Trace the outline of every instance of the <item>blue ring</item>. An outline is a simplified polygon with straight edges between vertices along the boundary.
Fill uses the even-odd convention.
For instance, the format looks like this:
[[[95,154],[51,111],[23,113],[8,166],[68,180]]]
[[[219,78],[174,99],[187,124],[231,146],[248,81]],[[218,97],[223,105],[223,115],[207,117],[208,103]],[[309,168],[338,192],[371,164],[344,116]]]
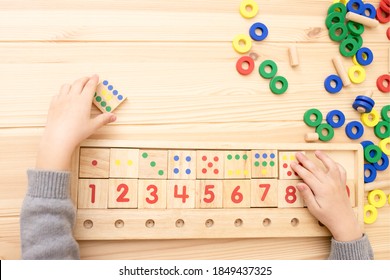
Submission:
[[[365,3],[363,6],[363,12],[360,14],[362,15],[369,18],[374,19],[375,19],[376,15],[376,9],[373,5],[369,3]],[[366,15],[366,11],[370,12],[369,13],[369,15]]]
[[[356,97],[355,100],[362,101],[364,101],[368,103],[374,107],[375,103],[375,101],[370,97],[362,95],[360,95]]]
[[[250,27],[250,36],[253,40],[257,41],[261,41],[265,39],[268,35],[268,28],[263,24],[259,22],[255,23]],[[262,33],[261,35],[257,35],[256,32],[257,29],[260,29]]]
[[[347,11],[350,12],[356,13],[360,15],[361,14],[364,12],[364,3],[360,0],[351,0],[347,3],[346,8],[347,6]],[[354,4],[358,5],[357,6],[357,9],[355,9]]]
[[[360,144],[362,145],[363,149],[364,150],[367,146],[371,145],[375,145],[374,144],[372,141],[366,140],[364,142],[363,140]]]
[[[380,160],[382,160],[382,164],[378,164],[379,161],[375,163],[373,163],[373,167],[374,166],[376,170],[381,171],[383,171],[387,169],[389,165],[389,160],[388,156],[384,153],[383,152]]]
[[[341,111],[337,110],[332,110],[327,114],[326,119],[327,123],[334,128],[338,128],[342,126],[345,122],[345,116]],[[334,116],[336,116],[338,117],[338,121],[336,123],[333,119]]]
[[[365,47],[359,49],[356,54],[356,59],[359,64],[363,66],[366,66],[372,63],[374,57],[372,52],[369,48]],[[366,54],[367,58],[365,59],[363,58],[363,54]]]
[[[356,111],[358,107],[363,107],[366,111],[364,112],[368,113],[372,111],[373,107],[372,105],[367,103],[368,102],[361,101],[357,100],[359,101],[354,100],[356,101],[352,104],[352,106]]]
[[[350,139],[358,139],[362,136],[364,132],[364,128],[362,124],[360,122],[356,121],[350,121],[352,122],[348,123],[345,129],[345,131],[347,135]],[[355,128],[357,129],[356,133],[353,133],[353,128]]]
[[[332,74],[325,79],[324,84],[325,89],[330,93],[338,93],[342,88],[343,84],[341,79],[339,76],[335,75]],[[334,81],[336,85],[334,88],[331,86],[331,82]]]
[[[375,168],[372,164],[366,163],[368,164],[364,164],[364,183],[368,183],[373,182],[376,178],[377,174],[377,170]],[[370,175],[368,176],[366,176],[366,170],[370,171]]]

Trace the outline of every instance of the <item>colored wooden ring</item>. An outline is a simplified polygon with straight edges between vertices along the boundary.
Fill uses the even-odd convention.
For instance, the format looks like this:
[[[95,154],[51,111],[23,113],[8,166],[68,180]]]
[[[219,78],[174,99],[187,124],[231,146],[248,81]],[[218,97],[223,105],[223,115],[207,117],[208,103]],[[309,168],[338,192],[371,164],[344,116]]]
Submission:
[[[364,25],[353,21],[348,21],[347,24],[347,28],[350,33],[354,35],[360,35],[364,32],[365,28]]]
[[[345,24],[341,22],[342,23],[336,23],[332,25],[329,29],[329,37],[334,41],[341,41],[345,39],[348,35],[348,30]]]
[[[361,116],[361,120],[365,126],[366,125],[368,127],[374,127],[378,124],[380,120],[380,116],[377,110],[373,109],[372,108],[371,112],[367,113],[363,113]]]
[[[345,128],[346,135],[351,139],[358,139],[362,136],[364,132],[364,128],[362,124],[360,122],[356,121],[350,121]],[[356,128],[356,132],[352,131]]]
[[[337,12],[331,12],[326,18],[325,23],[328,29],[334,24],[339,23],[344,23],[345,19],[345,13]]]
[[[363,66],[367,66],[367,65],[371,64],[374,58],[372,51],[368,48],[366,47],[362,47],[364,48],[359,49],[356,54],[356,59],[359,64]]]
[[[377,189],[375,190],[374,190],[369,193],[367,198],[369,203],[370,204],[375,207],[377,208],[381,208],[382,207],[386,204],[387,200],[387,197],[383,190]],[[378,200],[375,198],[378,197]]]
[[[317,109],[313,108],[308,110],[304,113],[304,120],[305,124],[311,127],[316,127],[321,124],[322,120],[323,117],[321,112]],[[312,114],[315,118],[313,121],[311,118]]]
[[[243,56],[237,61],[236,66],[237,71],[242,75],[246,75],[250,74],[253,70],[255,65],[254,61],[251,57],[247,56]],[[243,68],[243,65],[244,63],[248,65],[248,68],[246,69]]]
[[[388,74],[384,74],[384,75],[379,76],[376,83],[377,87],[381,92],[385,93],[389,93],[390,91],[390,75]],[[387,82],[387,86],[385,85],[385,81]]]
[[[390,4],[385,1],[381,0],[383,1],[380,1],[379,6],[384,12],[385,10],[385,12],[390,10]]]
[[[330,141],[334,136],[334,130],[332,126],[327,123],[323,123],[316,127],[316,132],[318,135],[320,140],[323,141]],[[326,131],[326,133],[323,132]]]
[[[364,152],[364,157],[366,161],[370,163],[374,163],[379,161],[382,155],[382,151],[381,150],[378,146],[374,145],[369,145],[365,147]]]
[[[364,183],[369,183],[373,182],[376,178],[377,174],[377,172],[375,168],[372,164],[368,163],[367,163],[365,164],[364,165]],[[367,176],[367,171],[370,174],[368,175]]]
[[[355,53],[355,55],[357,51],[361,48],[363,44],[363,40],[361,36],[362,35],[355,35],[349,34],[347,37],[347,39],[351,39],[355,41],[356,41],[357,45],[357,48]],[[348,45],[346,46],[349,50],[354,51],[354,50],[351,45]]]
[[[358,108],[362,108],[364,109],[366,113],[371,112],[371,111],[373,107],[372,105],[364,101],[357,100],[356,99],[352,105],[352,107],[356,110],[358,110]]]
[[[240,5],[240,13],[243,17],[248,19],[251,18],[255,17],[258,12],[259,9],[257,4],[255,1],[251,0],[243,0]]]
[[[383,9],[381,8],[383,7],[379,6],[376,11],[376,19],[381,23],[385,23],[389,22],[390,18],[390,13]]]
[[[266,60],[262,62],[259,67],[259,74],[264,78],[269,79],[273,78],[276,74],[278,70],[278,68],[275,62],[271,60]],[[270,72],[267,72],[266,69],[268,67],[270,68]]]
[[[375,19],[376,15],[376,9],[373,5],[369,3],[365,3],[363,6],[363,12],[360,14],[362,15],[372,19]]]
[[[325,79],[324,84],[325,89],[330,93],[337,93],[341,91],[343,85],[342,81],[340,77],[336,75],[330,75]],[[333,88],[332,86],[332,82],[334,82],[335,86]]]
[[[366,224],[370,224],[374,223],[377,219],[378,215],[378,211],[377,210],[373,205],[368,204],[364,206],[364,223]]]
[[[360,95],[356,97],[355,100],[356,101],[362,101],[366,102],[372,106],[373,108],[375,104],[375,102],[371,97],[363,95]]]
[[[382,139],[379,143],[379,147],[381,148],[382,152],[389,156],[390,156],[390,148],[387,147],[390,146],[390,138],[388,137],[389,138]]]
[[[374,132],[377,137],[381,139],[384,139],[390,137],[390,123],[386,121],[380,121],[374,128]],[[384,128],[384,131],[382,131],[382,128]]]
[[[346,9],[345,5],[339,2],[332,4],[328,9],[327,15],[328,13],[328,15],[334,12],[338,12],[341,13],[346,14]]]
[[[389,166],[389,157],[383,152],[382,151],[382,155],[380,159],[375,163],[373,163],[374,166],[377,171],[382,171],[386,170]]]
[[[368,145],[373,145],[375,144],[371,141],[367,140],[363,141],[359,144],[361,144],[364,150]]]
[[[345,115],[339,110],[332,110],[327,114],[326,119],[327,123],[333,128],[338,128],[342,126],[345,122]],[[334,117],[338,118],[337,119],[337,121],[334,120]]]
[[[237,52],[242,54],[245,53],[246,53],[251,49],[252,45],[251,39],[248,35],[242,34],[238,34],[240,35],[236,35],[233,40],[233,47]]]
[[[339,50],[342,55],[346,57],[352,57],[357,51],[360,47],[358,46],[358,42],[350,37],[349,35],[347,38],[342,41],[339,47]]]
[[[364,3],[360,0],[349,0],[346,6],[348,12],[354,12],[352,13],[362,14],[364,10]]]
[[[250,28],[250,36],[253,40],[257,41],[261,41],[265,39],[268,35],[268,28],[263,23],[257,22],[258,23],[254,23]],[[261,35],[258,35],[256,32],[256,30],[260,30],[261,31]]]
[[[366,73],[364,68],[360,65],[354,65],[350,67],[348,71],[348,75],[352,83],[358,84],[363,83],[366,78]]]
[[[390,105],[385,105],[387,106],[383,106],[381,110],[381,114],[382,120],[387,121],[389,122],[390,120],[389,112],[390,110]]]
[[[286,78],[282,76],[275,76],[275,77],[271,79],[269,86],[272,92],[277,95],[282,94],[286,92],[288,88],[288,82]],[[280,89],[277,85],[278,83],[282,85],[281,86]]]

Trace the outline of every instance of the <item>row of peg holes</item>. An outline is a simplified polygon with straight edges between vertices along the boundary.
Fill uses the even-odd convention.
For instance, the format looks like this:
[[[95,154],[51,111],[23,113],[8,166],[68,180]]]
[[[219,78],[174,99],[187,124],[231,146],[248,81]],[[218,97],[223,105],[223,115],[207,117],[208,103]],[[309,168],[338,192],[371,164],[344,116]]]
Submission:
[[[145,223],[146,228],[153,228],[156,222],[152,219],[148,219]],[[85,229],[91,229],[93,226],[93,222],[90,220],[85,220],[83,224]],[[178,228],[184,227],[185,223],[183,219],[179,219],[175,221],[175,226]],[[116,228],[123,228],[124,226],[124,221],[119,219],[120,220],[116,220],[114,224]],[[205,222],[205,226],[208,228],[212,227],[214,224],[214,220],[212,219],[207,219]],[[243,220],[238,218],[234,221],[234,225],[237,227],[241,227],[243,224]],[[271,225],[271,219],[267,218],[265,218],[262,223],[264,227],[267,227]],[[299,225],[299,219],[295,218],[293,218],[290,222],[293,227],[295,227]],[[320,222],[319,225],[323,226]]]

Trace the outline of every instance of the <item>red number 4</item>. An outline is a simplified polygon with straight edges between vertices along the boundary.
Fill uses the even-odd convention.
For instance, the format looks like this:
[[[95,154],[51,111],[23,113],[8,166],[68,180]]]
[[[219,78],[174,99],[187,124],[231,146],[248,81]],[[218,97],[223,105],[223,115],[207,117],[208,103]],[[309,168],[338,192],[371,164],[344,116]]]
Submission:
[[[175,185],[174,188],[174,197],[176,198],[180,198],[182,199],[182,203],[185,203],[187,198],[189,198],[189,196],[186,192],[187,189],[186,186],[183,186],[181,195],[180,193],[179,195],[178,191],[178,185]]]

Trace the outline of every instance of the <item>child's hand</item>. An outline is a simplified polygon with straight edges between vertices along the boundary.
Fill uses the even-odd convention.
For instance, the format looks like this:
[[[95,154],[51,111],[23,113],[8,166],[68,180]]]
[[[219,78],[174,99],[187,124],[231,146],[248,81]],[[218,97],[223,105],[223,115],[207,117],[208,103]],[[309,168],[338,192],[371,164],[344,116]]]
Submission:
[[[296,158],[302,165],[295,163],[291,164],[292,169],[302,178],[304,182],[296,185],[306,203],[309,210],[314,216],[330,230],[334,238],[338,241],[350,241],[362,238],[362,231],[358,223],[355,215],[350,204],[346,188],[346,173],[342,166],[336,163],[323,152],[317,151],[314,153],[320,161],[325,165],[325,171],[317,166],[302,153],[297,153]]]
[[[62,170],[66,170],[70,169],[71,155],[80,142],[87,138],[104,125],[116,121],[116,116],[111,113],[107,113],[101,114],[94,118],[90,116],[93,97],[99,80],[99,76],[95,75],[91,77],[85,77],[75,81],[72,85],[68,84],[64,84],[61,88],[59,94],[53,97],[49,109],[45,131],[41,142],[36,164],[36,169]]]

